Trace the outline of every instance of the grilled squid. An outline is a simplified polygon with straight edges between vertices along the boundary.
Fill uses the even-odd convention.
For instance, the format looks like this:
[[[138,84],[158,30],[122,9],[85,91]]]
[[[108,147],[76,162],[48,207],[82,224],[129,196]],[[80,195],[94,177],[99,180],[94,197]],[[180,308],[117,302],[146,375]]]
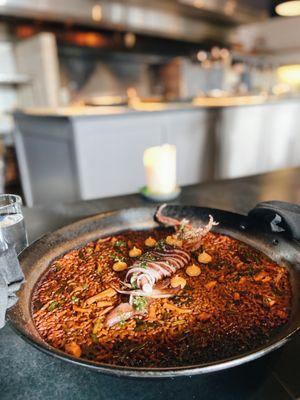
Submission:
[[[184,250],[192,252],[198,250],[202,243],[202,238],[211,230],[213,226],[218,225],[218,223],[214,221],[212,216],[209,214],[209,220],[207,225],[201,226],[196,228],[191,225],[187,219],[180,220],[170,217],[163,215],[162,212],[166,206],[166,204],[164,204],[159,207],[155,215],[157,221],[163,225],[169,227],[174,227],[175,232],[172,236],[181,246]]]
[[[108,315],[106,319],[106,325],[109,327],[127,320],[128,319],[132,318],[133,316],[137,314],[132,304],[128,303],[121,303],[111,311]]]
[[[186,220],[180,221],[176,219],[162,215],[162,211],[166,205],[162,205],[157,211],[156,216],[157,221],[166,226],[172,226],[175,230],[173,237],[177,243],[175,246],[164,244],[153,249],[142,255],[129,269],[125,277],[124,285],[126,290],[115,289],[122,294],[126,294],[130,296],[129,302],[120,304],[107,316],[106,325],[110,327],[117,323],[124,321],[138,314],[143,314],[147,313],[147,307],[151,299],[172,297],[179,292],[180,288],[165,288],[163,283],[180,269],[186,266],[189,262],[191,258],[190,252],[195,251],[201,246],[202,239],[211,229],[216,223],[210,215],[208,225],[195,228]],[[139,305],[143,302],[143,308]],[[137,301],[139,302],[137,307]]]
[[[142,291],[147,295],[152,293],[154,287],[157,282],[174,274],[179,269],[183,268],[190,260],[190,254],[184,250],[165,245],[162,250],[155,250],[145,253],[142,260],[136,261],[129,269],[125,278],[125,284],[134,289]]]

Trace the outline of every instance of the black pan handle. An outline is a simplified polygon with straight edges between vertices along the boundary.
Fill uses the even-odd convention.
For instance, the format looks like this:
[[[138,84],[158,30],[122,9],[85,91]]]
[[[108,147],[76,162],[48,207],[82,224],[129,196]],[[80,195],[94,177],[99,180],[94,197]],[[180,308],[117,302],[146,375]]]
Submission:
[[[248,216],[256,221],[256,223],[269,229],[274,233],[281,233],[291,238],[300,241],[300,206],[295,204],[279,201],[268,201],[259,203],[248,213]]]

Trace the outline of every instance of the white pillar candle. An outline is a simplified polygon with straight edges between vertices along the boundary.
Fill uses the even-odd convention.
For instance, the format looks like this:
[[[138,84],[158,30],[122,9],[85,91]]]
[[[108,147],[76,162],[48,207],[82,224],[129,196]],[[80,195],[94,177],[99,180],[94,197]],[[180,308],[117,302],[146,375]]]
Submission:
[[[163,145],[149,148],[144,151],[144,163],[146,178],[147,187],[149,192],[155,194],[168,194],[173,192],[176,188],[176,146],[167,144]]]

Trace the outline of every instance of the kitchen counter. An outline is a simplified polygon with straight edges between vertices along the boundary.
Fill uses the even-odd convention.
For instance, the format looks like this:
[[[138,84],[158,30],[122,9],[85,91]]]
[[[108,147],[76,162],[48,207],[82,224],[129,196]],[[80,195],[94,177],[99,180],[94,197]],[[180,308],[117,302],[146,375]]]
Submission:
[[[87,200],[134,193],[146,183],[142,160],[145,149],[167,143],[175,145],[177,149],[177,167],[178,184],[182,186],[223,178],[232,178],[271,171],[275,169],[300,166],[300,102],[298,98],[275,98],[260,96],[242,96],[244,97],[197,99],[193,103],[174,104],[134,102],[134,108],[124,107],[78,107],[53,110],[47,109],[33,110],[15,114],[16,129],[15,140],[19,166],[26,203],[31,206],[57,202],[68,202],[78,200]]]
[[[133,400],[202,399],[285,400],[300,398],[300,335],[279,350],[251,363],[228,370],[203,376],[151,381],[147,380],[140,381],[107,376],[72,365],[42,353],[25,342],[14,333],[8,325],[0,333],[0,400],[54,399],[75,400],[93,400],[128,399]],[[300,168],[232,180],[226,180],[191,186],[184,188],[176,204],[206,206],[244,213],[261,201],[273,199],[300,203]],[[23,209],[31,242],[42,234],[82,217],[104,211],[150,204],[137,194],[125,196],[68,204],[62,204],[45,208],[39,207]]]
[[[174,111],[202,108],[220,108],[269,104],[280,102],[293,101],[298,98],[291,97],[268,95],[260,94],[262,95],[254,95],[219,97],[202,97],[196,98],[190,102],[154,102],[132,101],[129,106],[89,106],[77,105],[53,108],[42,108],[44,107],[22,109],[22,113],[26,115],[33,116],[62,117],[75,117],[115,115],[119,115],[130,114],[138,112],[151,112]]]

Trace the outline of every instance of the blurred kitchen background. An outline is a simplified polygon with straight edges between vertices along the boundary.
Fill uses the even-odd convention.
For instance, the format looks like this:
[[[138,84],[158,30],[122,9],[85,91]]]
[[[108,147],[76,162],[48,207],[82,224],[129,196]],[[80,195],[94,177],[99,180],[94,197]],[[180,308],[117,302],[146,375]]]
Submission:
[[[217,179],[240,177],[292,166],[300,166],[300,15],[300,1],[239,0],[0,0],[0,191],[23,194],[27,205],[41,205],[133,193],[146,183],[142,158],[145,149],[165,143],[177,145],[178,185],[186,185]]]

